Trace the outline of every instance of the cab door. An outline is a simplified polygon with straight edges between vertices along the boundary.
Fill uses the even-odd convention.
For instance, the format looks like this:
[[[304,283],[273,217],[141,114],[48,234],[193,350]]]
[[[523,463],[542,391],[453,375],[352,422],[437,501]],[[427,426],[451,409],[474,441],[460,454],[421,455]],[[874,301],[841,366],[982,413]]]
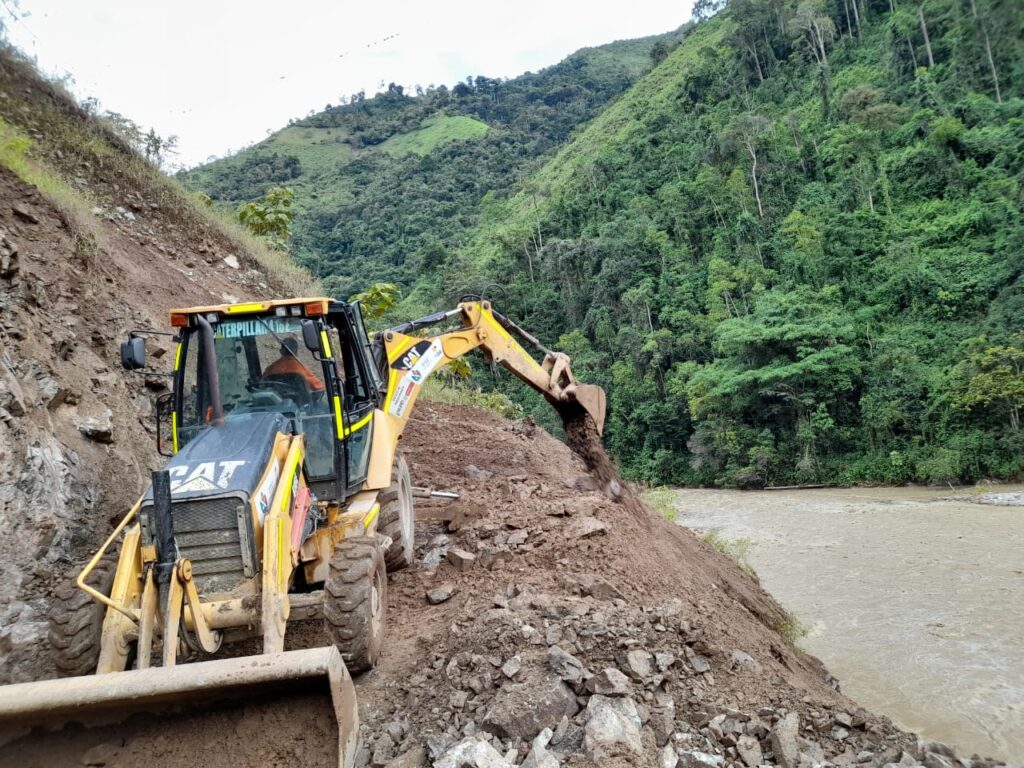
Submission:
[[[350,305],[338,305],[336,309],[332,307],[331,324],[340,338],[339,386],[342,396],[344,456],[347,472],[346,480],[348,493],[356,493],[366,480],[373,434],[373,412],[377,405],[377,387],[371,371],[364,358],[363,346],[354,326],[353,320],[358,320],[361,329],[361,317],[352,314]]]

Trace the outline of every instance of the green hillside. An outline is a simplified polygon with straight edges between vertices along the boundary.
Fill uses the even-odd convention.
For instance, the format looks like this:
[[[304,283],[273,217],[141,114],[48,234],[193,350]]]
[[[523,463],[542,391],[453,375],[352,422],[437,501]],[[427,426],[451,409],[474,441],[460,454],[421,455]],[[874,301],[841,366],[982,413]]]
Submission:
[[[860,2],[848,25],[849,3],[734,1],[722,14],[700,24],[684,43],[522,185],[517,196],[489,207],[487,219],[438,284],[450,284],[468,272],[503,287],[504,304],[530,328],[575,356],[577,372],[609,389],[611,408],[607,439],[631,474],[649,481],[748,485],[826,482],[939,482],[1015,476],[1024,468],[1024,278],[1022,184],[1024,180],[1024,58],[1021,53],[1024,12],[1017,3],[932,0],[910,10],[884,2]]]
[[[447,253],[467,242],[484,197],[505,197],[511,180],[528,174],[582,123],[590,119],[652,66],[652,50],[666,51],[682,37],[682,31],[580,50],[554,66],[509,80],[476,76],[450,87],[418,88],[411,94],[397,84],[371,98],[359,93],[346,102],[291,124],[250,149],[181,174],[184,184],[207,194],[220,206],[233,210],[240,202],[260,198],[269,186],[288,186],[294,190],[296,216],[291,245],[296,260],[323,276],[330,291],[347,296],[377,281],[395,282],[409,290],[421,272],[443,261]]]
[[[435,308],[469,292],[486,291],[541,338],[573,355],[578,375],[608,389],[611,410],[605,439],[630,475],[651,482],[752,486],[820,482],[948,482],[1020,476],[1024,468],[1024,226],[1021,215],[1024,173],[1024,8],[1004,0],[733,0],[723,12],[681,32],[682,45],[625,44],[580,52],[554,68],[505,83],[483,79],[413,99],[397,90],[325,112],[292,127],[307,145],[289,152],[277,136],[254,151],[193,172],[191,180],[225,202],[259,195],[269,183],[294,185],[302,211],[293,249],[340,295],[351,294],[377,279],[397,282],[404,292],[401,316]],[[459,116],[490,126],[477,137],[445,141]],[[653,59],[661,62],[614,99]],[[484,386],[511,387],[478,371]]]

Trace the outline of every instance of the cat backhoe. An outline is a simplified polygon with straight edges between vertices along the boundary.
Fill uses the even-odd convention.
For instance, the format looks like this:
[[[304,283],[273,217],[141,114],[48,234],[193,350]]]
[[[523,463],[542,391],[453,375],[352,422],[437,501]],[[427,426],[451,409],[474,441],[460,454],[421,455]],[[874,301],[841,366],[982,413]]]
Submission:
[[[359,305],[320,297],[199,307],[172,311],[173,386],[157,407],[157,441],[170,460],[73,582],[56,591],[49,635],[60,679],[0,687],[0,758],[52,738],[41,729],[178,705],[205,704],[270,688],[291,688],[306,682],[327,690],[338,727],[337,764],[349,766],[357,747],[358,717],[351,675],[373,668],[383,649],[388,572],[406,567],[414,561],[413,488],[407,463],[397,446],[425,380],[441,367],[477,349],[539,391],[566,418],[589,414],[600,433],[605,413],[604,391],[575,381],[566,356],[549,350],[482,300],[466,300],[456,307],[368,336]],[[324,648],[285,651],[288,622],[321,618],[332,643]],[[146,373],[145,338],[155,331],[133,331],[121,347],[122,364],[129,370]],[[515,337],[544,353],[538,363]],[[225,654],[225,646],[243,642],[240,653]]]

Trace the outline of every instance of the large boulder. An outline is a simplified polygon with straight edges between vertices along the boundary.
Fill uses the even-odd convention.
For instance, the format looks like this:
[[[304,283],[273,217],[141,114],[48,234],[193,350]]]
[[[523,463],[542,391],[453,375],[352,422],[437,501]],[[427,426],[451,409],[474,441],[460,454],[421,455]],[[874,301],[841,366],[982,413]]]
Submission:
[[[503,738],[519,738],[530,742],[545,728],[555,729],[563,717],[573,717],[579,709],[574,692],[563,682],[553,675],[546,675],[537,679],[506,685],[499,692],[485,715],[482,729]]]
[[[585,728],[584,750],[588,758],[598,763],[616,754],[639,754],[643,751],[640,730],[642,722],[634,701],[630,698],[616,698],[600,695],[595,695],[590,698],[587,708],[587,722]]]
[[[771,744],[776,762],[783,768],[798,768],[800,758],[797,738],[799,731],[799,718],[797,713],[791,712],[776,723],[771,732]]]
[[[434,764],[434,768],[513,768],[513,764],[508,761],[487,742],[470,737],[467,737],[444,753]]]

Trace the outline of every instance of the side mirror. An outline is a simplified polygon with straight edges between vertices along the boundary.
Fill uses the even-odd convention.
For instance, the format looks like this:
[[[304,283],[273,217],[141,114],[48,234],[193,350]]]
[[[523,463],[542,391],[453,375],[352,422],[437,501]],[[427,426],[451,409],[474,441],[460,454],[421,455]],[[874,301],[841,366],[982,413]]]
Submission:
[[[145,366],[145,342],[143,338],[137,337],[130,337],[121,343],[120,348],[121,365],[127,370],[134,371],[143,369]]]
[[[320,351],[320,329],[315,321],[308,319],[301,320],[301,329],[304,344],[308,350],[317,355]]]

